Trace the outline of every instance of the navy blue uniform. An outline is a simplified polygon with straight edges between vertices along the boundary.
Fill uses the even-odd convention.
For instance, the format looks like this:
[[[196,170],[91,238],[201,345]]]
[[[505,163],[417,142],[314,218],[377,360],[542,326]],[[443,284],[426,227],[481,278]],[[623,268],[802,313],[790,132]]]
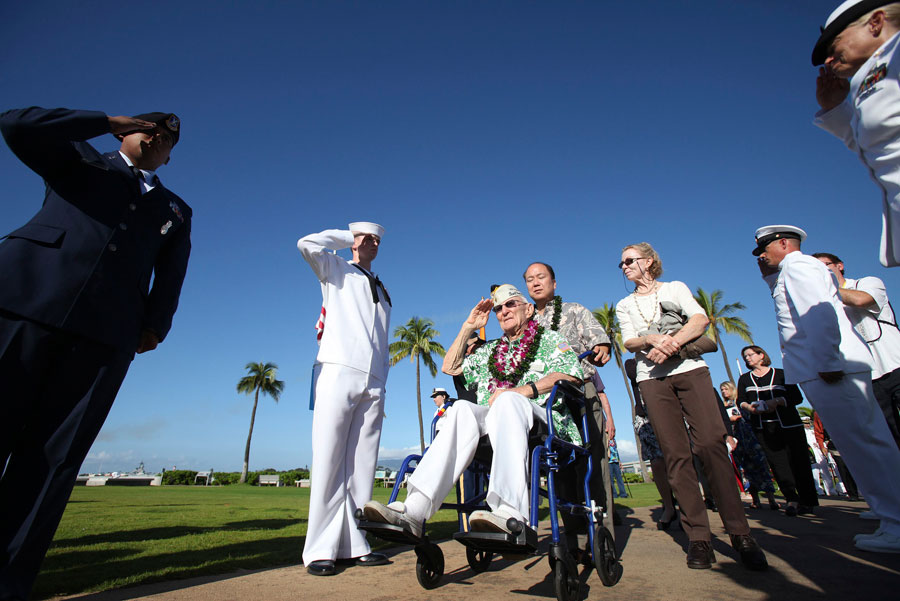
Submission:
[[[107,115],[101,112],[32,108],[0,114],[0,130],[13,153],[46,181],[46,194],[41,208],[26,225],[8,234],[0,243],[0,380],[3,384],[0,400],[0,469],[6,464],[0,483],[0,600],[26,598],[71,492],[79,468],[104,421],[145,329],[163,340],[171,327],[190,253],[191,208],[161,184],[142,195],[140,181],[117,151],[102,155],[85,140],[111,132]]]

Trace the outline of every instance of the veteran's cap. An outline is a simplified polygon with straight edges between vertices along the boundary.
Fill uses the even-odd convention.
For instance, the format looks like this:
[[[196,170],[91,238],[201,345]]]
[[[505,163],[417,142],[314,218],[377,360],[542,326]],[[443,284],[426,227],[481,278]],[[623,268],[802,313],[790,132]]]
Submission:
[[[897,0],[846,0],[831,13],[826,21],[825,26],[820,28],[821,34],[814,47],[812,54],[812,65],[817,66],[823,64],[826,58],[830,46],[834,39],[849,25],[869,12],[896,1]]]
[[[383,237],[384,231],[384,227],[378,224],[370,222],[354,222],[349,224],[348,229],[354,234],[369,234],[374,235],[380,239]]]
[[[756,229],[755,238],[757,246],[751,253],[755,256],[759,256],[768,244],[775,240],[782,239],[796,239],[802,242],[806,239],[807,235],[805,231],[800,228],[789,225],[769,225]]]
[[[510,299],[518,297],[527,302],[524,296],[515,286],[508,284],[504,284],[497,287],[492,291],[491,296],[493,303],[493,307],[495,308],[503,304]]]
[[[174,113],[155,112],[151,112],[132,116],[134,118],[155,123],[164,128],[170,133],[173,139],[173,146],[178,142],[180,135],[180,120]]]

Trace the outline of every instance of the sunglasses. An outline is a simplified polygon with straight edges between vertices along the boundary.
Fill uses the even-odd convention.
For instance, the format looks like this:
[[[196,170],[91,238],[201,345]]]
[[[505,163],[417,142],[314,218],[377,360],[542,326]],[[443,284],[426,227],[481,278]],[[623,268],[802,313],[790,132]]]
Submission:
[[[646,257],[631,257],[623,260],[618,263],[618,268],[621,269],[625,266],[631,266],[635,262]]]
[[[510,300],[505,303],[501,305],[497,306],[492,309],[495,314],[499,314],[503,308],[513,309],[518,306],[525,303],[513,300]]]

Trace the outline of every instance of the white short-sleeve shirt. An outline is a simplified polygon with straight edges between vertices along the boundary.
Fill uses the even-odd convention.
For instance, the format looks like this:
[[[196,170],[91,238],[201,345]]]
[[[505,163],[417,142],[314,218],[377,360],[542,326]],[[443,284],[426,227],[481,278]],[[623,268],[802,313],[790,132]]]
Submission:
[[[688,318],[705,312],[694,298],[690,290],[682,281],[662,282],[656,293],[642,296],[630,295],[619,301],[616,306],[616,314],[620,325],[623,341],[639,337],[641,332],[647,330],[651,324],[659,320],[660,315],[659,303],[666,301],[676,304]],[[637,363],[637,382],[653,378],[660,378],[687,372],[708,365],[701,359],[682,359],[676,356],[659,365],[647,359],[646,354],[650,349],[635,352]]]

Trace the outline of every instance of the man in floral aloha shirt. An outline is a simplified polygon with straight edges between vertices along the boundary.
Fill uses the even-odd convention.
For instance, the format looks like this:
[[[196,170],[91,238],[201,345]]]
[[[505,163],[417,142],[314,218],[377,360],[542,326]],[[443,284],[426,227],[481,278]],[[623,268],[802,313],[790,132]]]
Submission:
[[[477,403],[456,403],[445,413],[441,430],[408,481],[408,493],[406,501],[391,503],[388,507],[372,500],[364,506],[366,520],[384,522],[400,526],[419,538],[422,534],[423,522],[434,514],[460,475],[472,461],[480,437],[488,434],[494,451],[486,500],[492,511],[476,511],[470,515],[470,528],[474,531],[508,532],[507,518],[527,521],[530,502],[528,487],[528,435],[536,419],[546,422],[545,403],[556,381],[563,379],[582,384],[583,373],[577,356],[562,336],[533,322],[534,308],[514,286],[506,284],[497,288],[490,299],[480,301],[471,312],[444,358],[443,372],[449,375],[463,374],[469,385],[477,383]],[[472,355],[465,357],[466,343],[473,332],[486,325],[491,311],[495,313],[504,333],[502,338],[488,342]],[[553,411],[553,429],[559,437],[577,443],[581,442],[578,429],[564,406],[562,413]]]

